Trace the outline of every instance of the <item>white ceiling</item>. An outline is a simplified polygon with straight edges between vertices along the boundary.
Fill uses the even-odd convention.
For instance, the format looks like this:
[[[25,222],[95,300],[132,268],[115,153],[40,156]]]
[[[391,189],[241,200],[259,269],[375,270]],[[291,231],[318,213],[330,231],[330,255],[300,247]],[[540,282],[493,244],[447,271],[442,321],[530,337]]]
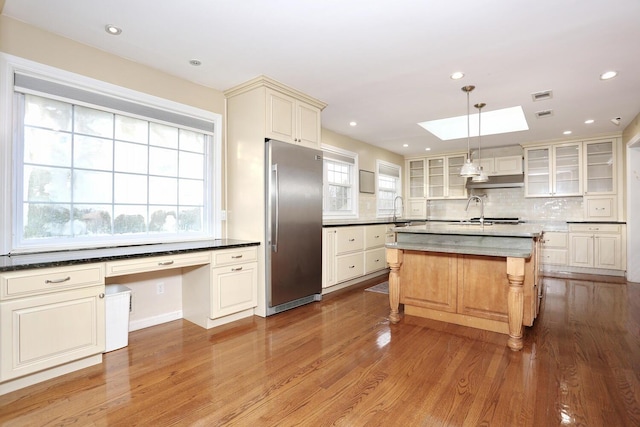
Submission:
[[[35,26],[221,91],[263,74],[287,84],[327,103],[322,119],[325,128],[404,155],[424,154],[427,146],[435,153],[466,148],[467,138],[443,142],[419,126],[418,122],[466,114],[466,95],[460,90],[463,85],[475,84],[470,103],[486,102],[483,112],[522,105],[530,130],[482,138],[483,148],[565,138],[562,131],[571,130],[573,139],[622,131],[640,111],[640,0],[453,0],[449,1],[405,0],[90,0],[7,0],[2,13]],[[554,98],[533,103],[531,93],[552,89]],[[122,27],[121,36],[110,36],[103,30],[106,23]],[[620,73],[614,80],[600,81],[599,74],[612,68]],[[554,116],[537,119],[534,112],[553,108]],[[457,82],[448,78],[453,71],[464,71],[465,77]],[[190,58],[202,60],[200,68],[189,65]],[[619,127],[609,120],[621,117]],[[595,119],[591,125],[584,124],[585,119]],[[357,121],[357,127],[349,127],[349,121]]]

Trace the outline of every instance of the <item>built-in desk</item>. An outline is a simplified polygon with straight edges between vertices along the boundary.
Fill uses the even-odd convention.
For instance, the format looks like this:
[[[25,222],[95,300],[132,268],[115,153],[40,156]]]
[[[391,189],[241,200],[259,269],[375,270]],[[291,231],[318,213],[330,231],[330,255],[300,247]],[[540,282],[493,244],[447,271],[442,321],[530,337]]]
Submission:
[[[135,246],[0,256],[0,395],[47,379],[102,362],[102,354],[105,348],[105,278],[167,270],[179,270],[182,275],[182,309],[184,318],[205,328],[209,328],[252,315],[257,302],[257,242],[221,239],[205,241]]]

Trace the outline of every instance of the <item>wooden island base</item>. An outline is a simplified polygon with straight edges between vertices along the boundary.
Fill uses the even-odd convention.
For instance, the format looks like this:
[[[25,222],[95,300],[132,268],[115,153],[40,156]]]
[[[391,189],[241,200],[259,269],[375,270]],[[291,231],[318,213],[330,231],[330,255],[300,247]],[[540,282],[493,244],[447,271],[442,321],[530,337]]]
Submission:
[[[404,304],[405,315],[412,315],[502,333],[508,335],[507,346],[515,352],[523,348],[523,326],[532,326],[539,309],[539,292],[535,245],[529,258],[473,255],[387,248],[387,261],[391,269],[389,279],[390,321],[396,323],[400,321],[399,304]]]

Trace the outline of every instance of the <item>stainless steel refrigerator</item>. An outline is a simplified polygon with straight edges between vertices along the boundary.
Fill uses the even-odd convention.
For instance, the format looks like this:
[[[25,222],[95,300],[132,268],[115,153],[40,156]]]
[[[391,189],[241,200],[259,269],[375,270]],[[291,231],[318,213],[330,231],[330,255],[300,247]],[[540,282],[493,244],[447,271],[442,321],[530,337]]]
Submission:
[[[321,299],[322,263],[322,208],[323,160],[322,151],[273,140],[266,140],[266,198],[267,202],[266,217],[266,280],[267,316]]]

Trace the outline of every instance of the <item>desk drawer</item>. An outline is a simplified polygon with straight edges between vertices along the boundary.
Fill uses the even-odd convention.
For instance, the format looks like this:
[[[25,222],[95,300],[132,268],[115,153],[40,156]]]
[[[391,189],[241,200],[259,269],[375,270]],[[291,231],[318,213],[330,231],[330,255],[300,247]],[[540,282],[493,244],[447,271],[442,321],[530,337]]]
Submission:
[[[194,253],[153,257],[139,258],[127,260],[106,262],[106,276],[108,277],[147,272],[152,271],[158,271],[184,267],[188,266],[210,264],[210,252],[198,252]]]
[[[102,263],[96,264],[88,264],[84,266],[62,267],[39,269],[35,269],[4,273],[0,276],[0,300],[10,299],[20,297],[57,292],[63,290],[92,286],[104,284],[104,272]]]
[[[221,266],[256,261],[257,257],[257,249],[254,247],[249,247],[245,248],[241,248],[225,250],[215,251],[212,252],[212,265],[216,267]]]

